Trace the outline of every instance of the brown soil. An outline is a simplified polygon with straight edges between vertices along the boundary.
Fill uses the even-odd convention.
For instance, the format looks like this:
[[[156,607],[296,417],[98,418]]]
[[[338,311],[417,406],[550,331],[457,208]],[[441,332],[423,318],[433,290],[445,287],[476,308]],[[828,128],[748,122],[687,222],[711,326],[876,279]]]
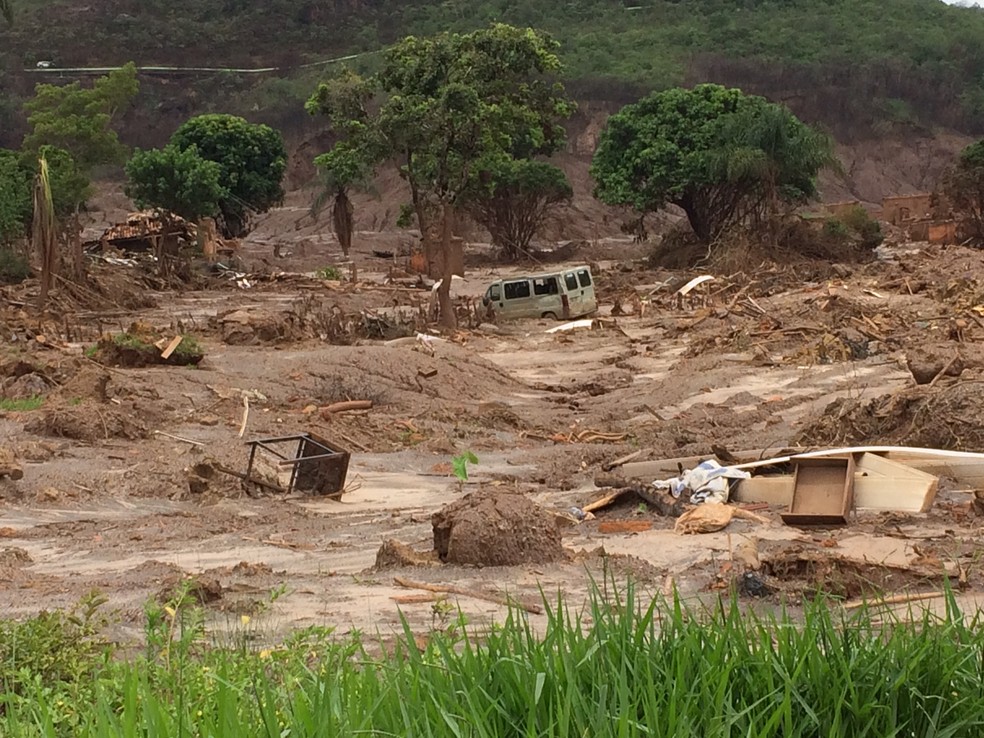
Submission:
[[[981,380],[963,381],[950,381],[934,386],[916,386],[891,394],[883,395],[868,401],[858,401],[847,398],[839,399],[827,406],[796,438],[801,445],[859,445],[870,444],[911,446],[977,452],[984,448],[984,385]]]
[[[436,513],[433,518],[434,546],[441,560],[448,563],[482,566],[506,566],[524,563],[545,563],[563,560],[566,556],[559,531],[553,517],[522,494],[497,492],[481,492],[471,494]]]
[[[36,417],[28,422],[24,427],[28,432],[91,443],[112,438],[131,439],[147,438],[149,430],[133,409],[127,410],[89,401],[84,401],[76,404],[62,403],[50,403],[36,413]]]

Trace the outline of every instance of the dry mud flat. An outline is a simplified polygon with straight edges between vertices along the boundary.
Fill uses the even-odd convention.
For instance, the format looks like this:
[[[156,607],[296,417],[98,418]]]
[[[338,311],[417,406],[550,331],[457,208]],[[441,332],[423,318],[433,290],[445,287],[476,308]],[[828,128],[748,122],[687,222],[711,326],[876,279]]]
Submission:
[[[945,574],[960,582],[970,603],[977,597],[980,526],[970,495],[946,484],[929,513],[862,515],[844,528],[807,531],[782,525],[775,508],[755,512],[770,521],[736,520],[722,532],[687,537],[640,499],[626,499],[575,525],[568,510],[599,497],[593,478],[606,462],[637,450],[651,460],[801,444],[918,443],[979,452],[984,417],[977,344],[984,336],[980,258],[953,248],[945,253],[921,253],[808,283],[782,272],[716,279],[708,300],[679,301],[653,286],[691,276],[619,270],[617,279],[647,305],[597,329],[550,335],[545,320],[505,324],[493,332],[472,329],[432,345],[350,335],[342,346],[297,319],[297,301],[328,296],[346,315],[393,306],[395,292],[367,286],[355,292],[301,281],[174,297],[129,316],[165,336],[192,324],[205,357],[197,366],[116,366],[82,354],[91,342],[23,341],[8,347],[1,369],[5,397],[44,398],[39,408],[4,411],[0,435],[24,477],[0,480],[0,612],[10,617],[73,604],[90,589],[102,590],[119,613],[120,637],[138,638],[145,599],[166,597],[189,575],[216,628],[235,627],[244,613],[271,632],[312,624],[387,631],[398,626],[400,610],[421,630],[448,624],[447,596],[478,622],[503,616],[508,599],[528,605],[559,591],[578,604],[596,581],[633,579],[652,594],[676,589],[694,598],[736,587],[750,601],[776,603],[822,587],[848,599],[866,591],[935,590]],[[300,496],[246,496],[235,477],[220,474],[193,488],[189,471],[206,463],[241,471],[247,451],[239,433],[248,404],[245,439],[315,431],[353,451],[348,490],[340,501]],[[465,558],[448,557],[434,515],[468,498],[478,503],[461,513]],[[451,474],[451,458],[466,450],[479,456],[462,485]],[[347,400],[373,400],[371,410],[334,414],[321,409]],[[237,312],[253,337],[227,331],[221,318]],[[928,357],[941,364],[918,386],[913,366]],[[450,586],[459,593],[408,590],[403,583]],[[398,541],[395,555],[376,559],[386,541]]]

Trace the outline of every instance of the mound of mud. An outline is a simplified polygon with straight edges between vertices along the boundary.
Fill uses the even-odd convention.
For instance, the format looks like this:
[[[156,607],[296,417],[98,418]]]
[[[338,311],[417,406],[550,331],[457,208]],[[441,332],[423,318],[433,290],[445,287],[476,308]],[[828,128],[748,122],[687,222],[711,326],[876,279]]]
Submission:
[[[377,405],[400,405],[419,413],[422,407],[431,406],[421,397],[452,402],[459,406],[473,398],[502,398],[526,390],[526,386],[509,376],[489,361],[456,344],[449,342],[436,342],[433,354],[411,341],[405,345],[337,346],[326,352],[316,371],[309,372],[313,378],[312,398],[323,404],[348,399],[373,399]]]
[[[440,564],[435,551],[420,552],[405,544],[393,538],[384,542],[378,550],[373,570],[380,570],[413,567],[432,567]]]
[[[545,563],[566,559],[566,554],[562,545],[560,532],[551,515],[520,493],[512,492],[473,493],[435,513],[432,519],[435,550],[441,560],[447,563],[483,566],[504,566],[528,563]]]
[[[847,398],[839,399],[830,404],[811,422],[806,425],[795,440],[796,444],[808,446],[901,445],[963,451],[979,451],[984,445],[984,394],[981,381],[945,383],[934,387],[926,385],[909,388],[896,393],[879,396],[869,401],[859,401]]]
[[[135,409],[128,409],[91,400],[78,401],[74,399],[69,401],[58,400],[49,403],[35,413],[33,419],[25,425],[25,430],[36,434],[87,442],[93,442],[112,438],[139,439],[148,437],[149,433],[148,427],[139,419],[142,414]]]
[[[158,365],[168,365],[177,366],[198,365],[204,358],[204,351],[195,338],[185,335],[166,359],[161,355],[169,344],[172,337],[159,334],[150,327],[140,323],[134,323],[125,333],[103,336],[96,345],[93,358],[104,365],[135,368]]]

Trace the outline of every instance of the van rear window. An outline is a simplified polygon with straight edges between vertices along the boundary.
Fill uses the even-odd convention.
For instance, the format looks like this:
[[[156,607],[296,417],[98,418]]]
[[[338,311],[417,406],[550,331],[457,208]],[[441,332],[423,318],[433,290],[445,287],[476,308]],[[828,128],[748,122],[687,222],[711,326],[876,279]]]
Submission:
[[[522,281],[508,282],[504,283],[504,293],[505,299],[517,299],[530,297],[530,286],[527,280]]]
[[[565,274],[565,283],[568,290],[578,290],[578,282],[576,277],[574,273],[570,272]]]
[[[590,274],[587,269],[583,269],[578,271],[578,276],[581,288],[588,288],[592,283]]]

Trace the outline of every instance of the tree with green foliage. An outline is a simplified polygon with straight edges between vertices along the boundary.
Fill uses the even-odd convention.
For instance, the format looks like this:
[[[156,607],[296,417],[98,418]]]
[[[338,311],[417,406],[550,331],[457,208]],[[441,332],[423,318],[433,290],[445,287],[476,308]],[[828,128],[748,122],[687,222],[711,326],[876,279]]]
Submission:
[[[340,139],[331,150],[315,158],[323,188],[312,205],[312,214],[317,217],[329,201],[332,205],[333,228],[345,257],[349,255],[354,227],[354,209],[349,194],[352,189],[367,189],[382,155],[376,128],[367,110],[374,93],[374,82],[346,69],[337,77],[320,84],[306,105],[307,112],[326,116],[330,124],[330,132]]]
[[[565,173],[557,167],[549,163],[527,159],[506,159],[495,162],[495,167],[479,172],[465,198],[466,209],[474,220],[489,231],[494,245],[499,248],[504,257],[513,260],[528,252],[531,241],[551,211],[571,199],[573,192]]]
[[[183,150],[171,144],[161,149],[136,151],[126,165],[127,183],[125,193],[141,208],[152,208],[160,211],[165,219],[173,214],[190,221],[198,221],[204,217],[218,215],[221,203],[228,195],[221,183],[221,169],[219,164],[202,158],[194,145]]]
[[[25,234],[25,224],[29,221],[31,210],[31,183],[30,174],[21,166],[20,153],[9,150],[0,150],[0,246],[8,245]]]
[[[44,145],[39,150],[37,156],[45,160],[48,168],[48,180],[51,192],[55,216],[61,221],[79,210],[89,198],[92,190],[89,178],[69,152],[56,146]],[[27,154],[22,154],[22,165],[30,176],[35,174],[38,160]]]
[[[984,139],[964,148],[954,165],[948,169],[942,180],[942,191],[954,212],[962,218],[972,237],[979,243],[984,244]]]
[[[200,157],[219,166],[221,183],[225,193],[219,202],[220,226],[228,237],[239,237],[248,232],[250,213],[263,213],[282,202],[284,195],[282,183],[287,164],[287,153],[281,133],[266,125],[252,124],[240,117],[223,114],[208,114],[192,118],[179,127],[170,140],[170,144],[179,149],[195,147]]]
[[[13,5],[11,0],[0,0],[0,16],[2,16],[9,25],[13,25]]]
[[[554,153],[564,142],[563,122],[575,109],[555,77],[562,70],[555,41],[541,32],[494,23],[490,28],[466,34],[443,34],[427,39],[408,37],[387,49],[378,78],[379,87],[385,96],[377,118],[378,130],[387,154],[397,159],[402,177],[407,180],[424,243],[437,255],[442,281],[438,294],[442,323],[449,327],[456,323],[450,296],[452,272],[452,220],[455,209],[461,206],[479,166],[493,170],[502,162],[518,155],[529,157]],[[433,250],[433,231],[440,232],[439,247]]]
[[[89,89],[76,82],[62,86],[43,84],[36,85],[34,98],[24,104],[30,129],[23,142],[22,149],[36,158],[42,147],[53,146],[67,151],[85,172],[95,165],[121,162],[125,157],[125,150],[112,126],[115,119],[134,99],[139,89],[135,66],[131,63],[96,80]]]
[[[739,90],[708,84],[689,89],[677,88],[653,94],[613,115],[602,132],[591,168],[597,198],[610,205],[627,205],[644,214],[674,203],[684,211],[698,239],[709,244],[730,227],[740,222],[759,221],[774,215],[779,206],[802,204],[816,195],[817,172],[834,162],[831,139],[802,123],[785,108]]]

